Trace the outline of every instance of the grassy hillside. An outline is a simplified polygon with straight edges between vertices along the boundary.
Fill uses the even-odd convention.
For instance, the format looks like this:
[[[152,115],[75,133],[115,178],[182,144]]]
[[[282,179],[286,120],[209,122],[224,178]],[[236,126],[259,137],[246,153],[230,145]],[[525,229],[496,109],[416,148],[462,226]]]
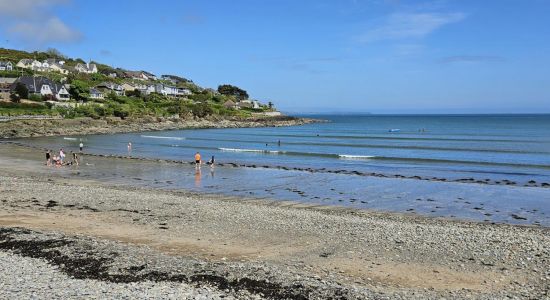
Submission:
[[[236,102],[240,100],[234,95],[220,93],[212,89],[206,89],[197,85],[190,80],[177,75],[170,77],[174,79],[179,79],[176,84],[166,80],[142,81],[123,77],[125,70],[94,62],[98,68],[98,73],[92,74],[78,73],[74,71],[67,75],[55,72],[40,72],[23,69],[11,71],[0,72],[0,77],[17,77],[21,75],[31,75],[47,77],[56,82],[61,82],[70,86],[69,90],[72,100],[72,104],[54,107],[36,95],[31,97],[34,102],[32,109],[29,105],[17,103],[0,106],[0,114],[53,114],[69,118],[85,116],[95,118],[114,116],[125,118],[137,118],[145,116],[167,117],[177,115],[184,118],[201,118],[213,115],[248,118],[252,112],[261,112],[269,109],[267,107],[259,109],[240,109],[226,108],[223,104],[229,100]],[[118,84],[135,83],[152,85],[161,83],[189,89],[192,95],[176,98],[154,93],[146,95],[136,92],[127,91],[126,95],[120,96],[107,92],[104,99],[100,100],[89,99],[89,88],[94,88],[104,82],[110,82]],[[41,61],[50,58],[54,58],[65,61],[66,66],[73,67],[82,60],[78,58],[74,59],[65,56],[54,49],[43,52],[29,52],[0,48],[0,60],[9,60],[15,65],[19,60],[29,58]],[[110,73],[116,73],[117,77],[109,77]],[[21,102],[16,97],[12,97],[15,102]]]

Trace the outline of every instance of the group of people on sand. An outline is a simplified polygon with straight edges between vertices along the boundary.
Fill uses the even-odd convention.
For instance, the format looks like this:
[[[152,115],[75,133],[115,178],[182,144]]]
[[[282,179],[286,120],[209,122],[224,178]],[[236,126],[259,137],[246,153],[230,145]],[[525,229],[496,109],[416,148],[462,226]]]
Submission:
[[[58,153],[56,153],[52,150],[47,150],[46,153],[46,166],[54,166],[58,167],[62,166],[79,165],[79,158],[77,153],[75,152],[71,152],[71,154],[72,160],[68,161],[67,159],[66,161],[66,155],[65,151],[61,148]]]
[[[195,163],[195,167],[196,169],[200,169],[202,162],[202,158],[200,152],[197,151],[194,157]],[[214,168],[215,162],[215,158],[213,155],[210,160],[205,163],[208,165],[210,165],[211,168]]]

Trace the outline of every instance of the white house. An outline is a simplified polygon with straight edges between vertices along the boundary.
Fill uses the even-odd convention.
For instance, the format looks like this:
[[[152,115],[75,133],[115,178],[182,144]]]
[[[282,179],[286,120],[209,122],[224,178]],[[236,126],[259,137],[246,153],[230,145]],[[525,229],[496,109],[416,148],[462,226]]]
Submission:
[[[66,101],[70,100],[70,95],[68,91],[65,87],[64,85],[59,84],[55,84],[50,88],[53,88],[52,92],[55,96],[56,99],[62,101]]]
[[[11,71],[13,70],[13,66],[11,62],[7,61],[8,62],[2,61],[0,61],[0,71]]]
[[[176,96],[178,95],[178,91],[177,87],[163,84],[158,84],[156,85],[155,86],[155,92],[166,96]]]
[[[35,70],[36,71],[43,71],[43,64],[40,62],[36,60],[30,59],[21,59],[16,65],[17,67]]]
[[[98,71],[96,64],[91,63],[81,64],[83,63],[79,63],[75,66],[75,70],[80,73],[86,73],[90,74],[97,73]]]

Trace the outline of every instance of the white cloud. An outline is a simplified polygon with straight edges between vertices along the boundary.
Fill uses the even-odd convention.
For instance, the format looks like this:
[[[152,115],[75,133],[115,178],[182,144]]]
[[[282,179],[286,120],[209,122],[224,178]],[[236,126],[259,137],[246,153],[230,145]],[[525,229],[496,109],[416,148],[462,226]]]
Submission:
[[[77,41],[82,38],[82,34],[78,31],[71,28],[51,11],[59,5],[65,5],[70,3],[71,0],[0,0],[0,31],[4,31],[9,37],[22,42],[28,45],[37,46],[43,46],[49,43],[68,43]]]
[[[463,20],[466,16],[462,13],[397,13],[389,16],[383,24],[375,28],[370,29],[364,34],[356,38],[363,43],[369,43],[384,40],[394,40],[412,38],[422,38],[437,30],[443,26]]]
[[[57,17],[52,17],[43,22],[19,22],[8,29],[8,33],[17,36],[21,39],[34,42],[38,44],[45,44],[51,42],[69,42],[78,41],[82,36],[80,33],[70,28]]]
[[[65,4],[69,2],[68,0],[0,0],[0,15],[9,16],[19,18],[26,18],[31,17],[41,9],[45,7],[49,7],[61,4]]]

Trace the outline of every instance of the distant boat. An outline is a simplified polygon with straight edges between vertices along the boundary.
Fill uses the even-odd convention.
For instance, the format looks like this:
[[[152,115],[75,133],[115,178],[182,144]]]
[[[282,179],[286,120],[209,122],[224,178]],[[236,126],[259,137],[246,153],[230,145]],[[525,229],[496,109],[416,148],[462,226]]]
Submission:
[[[390,133],[393,132],[400,132],[400,129],[390,129],[389,131]]]

